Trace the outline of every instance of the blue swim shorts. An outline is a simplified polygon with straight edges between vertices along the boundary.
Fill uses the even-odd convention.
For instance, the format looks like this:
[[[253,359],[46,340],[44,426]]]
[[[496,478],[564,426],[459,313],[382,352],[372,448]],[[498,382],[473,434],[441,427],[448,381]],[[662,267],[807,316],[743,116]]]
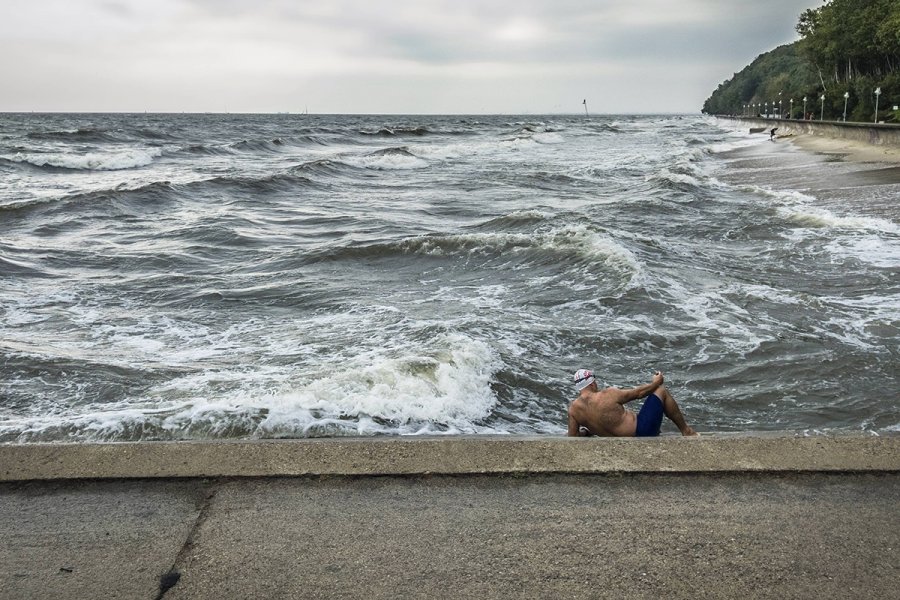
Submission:
[[[650,394],[646,399],[642,407],[637,416],[637,421],[635,437],[650,437],[659,436],[662,420],[664,413],[662,400],[654,394]]]

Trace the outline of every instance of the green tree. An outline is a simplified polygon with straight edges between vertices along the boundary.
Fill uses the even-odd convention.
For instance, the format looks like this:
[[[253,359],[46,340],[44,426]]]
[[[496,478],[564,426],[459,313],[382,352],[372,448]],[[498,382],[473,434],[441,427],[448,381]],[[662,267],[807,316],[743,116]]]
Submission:
[[[746,104],[777,101],[779,91],[783,100],[809,98],[808,111],[818,115],[821,109],[818,98],[825,92],[825,118],[839,118],[843,111],[844,93],[849,91],[848,118],[865,121],[874,119],[874,89],[879,86],[882,92],[879,108],[879,118],[896,119],[895,111],[888,111],[891,105],[900,103],[900,0],[830,0],[818,8],[806,10],[799,16],[796,29],[801,38],[798,42],[777,48],[756,58],[752,63],[721,84],[704,104],[703,111],[709,113],[739,113]],[[795,115],[803,111],[795,101]]]

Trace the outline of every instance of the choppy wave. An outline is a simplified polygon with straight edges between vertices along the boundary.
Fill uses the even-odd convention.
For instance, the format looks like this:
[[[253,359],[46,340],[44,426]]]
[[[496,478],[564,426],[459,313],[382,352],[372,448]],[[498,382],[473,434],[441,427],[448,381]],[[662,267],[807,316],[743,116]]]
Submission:
[[[840,216],[827,209],[806,205],[790,205],[777,207],[778,214],[787,220],[802,226],[816,228],[828,228],[858,230],[867,230],[891,234],[900,235],[900,225],[885,219],[855,215],[851,216]]]
[[[481,433],[563,434],[571,368],[596,366],[610,385],[631,386],[661,367],[692,424],[703,430],[894,431],[898,407],[880,394],[897,357],[900,236],[890,170],[871,178],[853,170],[858,186],[842,185],[849,168],[722,128],[702,117],[417,117],[412,121],[360,116],[266,115],[0,115],[0,268],[5,292],[0,308],[0,442]],[[822,195],[820,178],[836,183]]]
[[[291,167],[290,172],[294,174],[310,175],[310,176],[323,178],[324,181],[330,178],[342,177],[350,175],[358,168],[364,168],[363,166],[357,167],[341,160],[323,159],[315,160]]]
[[[147,128],[143,128],[136,130],[135,135],[140,138],[151,140],[178,140],[178,137],[168,132]]]
[[[596,131],[607,133],[625,133],[625,130],[619,126],[613,124],[603,123],[592,128]]]
[[[366,136],[393,137],[400,136],[424,136],[432,133],[427,127],[421,126],[395,126],[393,127],[382,127],[376,131],[368,130],[361,130],[360,133]]]
[[[231,144],[230,148],[243,152],[249,152],[253,153],[260,152],[281,152],[285,143],[281,138],[275,138],[270,140],[244,140]]]
[[[900,239],[886,239],[880,236],[871,234],[845,238],[832,241],[826,245],[825,249],[835,256],[845,258],[851,258],[883,269],[895,269],[900,268]]]
[[[35,264],[20,260],[15,260],[11,258],[4,257],[0,249],[0,272],[10,276],[44,277],[49,276]]]
[[[214,156],[226,156],[234,154],[233,148],[211,145],[196,144],[183,148],[182,151],[190,154]]]
[[[94,128],[79,128],[72,130],[46,131],[38,131],[27,133],[26,138],[34,140],[44,140],[85,143],[86,142],[119,142],[122,138],[107,130]]]
[[[0,419],[0,441],[91,440],[182,439],[221,437],[304,437],[390,433],[476,433],[494,430],[483,424],[498,401],[489,386],[500,363],[491,349],[482,342],[455,334],[436,337],[431,351],[377,357],[368,352],[346,361],[341,368],[295,380],[281,369],[263,367],[255,373],[244,370],[203,372],[175,378],[148,392],[150,398],[142,402],[127,402],[74,414]],[[285,382],[276,389],[256,388],[267,379]],[[238,384],[234,390],[223,392],[214,391],[223,381]],[[178,401],[153,400],[155,394],[182,396]]]
[[[130,149],[112,152],[65,153],[19,154],[12,157],[11,161],[27,163],[37,167],[73,170],[122,170],[143,167],[151,164],[154,159],[162,155],[162,149]]]
[[[220,188],[232,192],[270,192],[277,191],[298,193],[305,188],[315,186],[315,182],[308,177],[302,176],[292,172],[277,173],[260,177],[218,177],[189,184],[185,186],[196,189],[209,187]]]
[[[494,232],[477,232],[446,235],[434,234],[413,237],[394,242],[361,246],[341,246],[311,255],[307,259],[315,262],[383,258],[408,255],[468,261],[496,261],[513,270],[527,269],[542,265],[565,264],[585,268],[602,267],[619,273],[625,285],[637,285],[643,270],[641,263],[632,252],[612,238],[584,225],[554,227],[530,233]]]
[[[548,220],[553,216],[551,213],[533,209],[529,210],[518,211],[492,219],[478,226],[480,228],[491,230],[502,230],[541,223]]]
[[[355,155],[345,155],[340,159],[343,163],[367,169],[382,170],[395,170],[420,169],[428,166],[428,162],[410,152],[407,148],[389,148],[379,150],[363,156]]]

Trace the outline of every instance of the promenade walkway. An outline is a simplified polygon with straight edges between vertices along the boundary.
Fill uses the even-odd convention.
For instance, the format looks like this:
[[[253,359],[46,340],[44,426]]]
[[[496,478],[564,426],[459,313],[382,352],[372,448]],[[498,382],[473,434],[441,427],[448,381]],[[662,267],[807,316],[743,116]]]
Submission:
[[[648,598],[895,598],[900,574],[900,437],[803,437],[778,435],[633,440],[495,437],[83,445],[0,446],[0,598],[38,598]]]

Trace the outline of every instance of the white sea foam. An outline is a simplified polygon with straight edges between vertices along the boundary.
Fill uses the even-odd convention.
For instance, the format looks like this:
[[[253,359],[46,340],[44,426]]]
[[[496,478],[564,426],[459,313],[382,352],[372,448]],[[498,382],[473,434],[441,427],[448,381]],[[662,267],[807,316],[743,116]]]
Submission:
[[[856,298],[848,298],[837,296],[828,296],[820,298],[821,302],[828,307],[832,317],[825,322],[819,330],[820,335],[836,339],[842,343],[862,350],[871,354],[894,352],[894,347],[884,347],[883,337],[875,332],[886,327],[895,328],[900,321],[900,305],[892,294],[886,293],[882,295]]]
[[[740,294],[753,298],[770,302],[774,302],[791,305],[801,305],[804,301],[797,294],[762,284],[742,284],[736,287],[729,288],[729,292],[733,290]]]
[[[564,137],[560,134],[555,132],[546,132],[542,133],[535,133],[533,136],[533,140],[541,144],[560,144],[566,141]]]
[[[782,204],[812,206],[817,200],[815,197],[796,190],[774,190],[755,185],[744,185],[736,187],[740,191],[744,191],[764,196],[773,199]]]
[[[552,217],[554,215],[548,212],[535,209],[529,209],[516,211],[506,215],[507,218],[521,220],[530,220],[539,221],[546,220]]]
[[[806,227],[864,230],[900,235],[900,226],[888,220],[874,217],[856,216],[840,216],[826,209],[807,205],[780,206],[777,210],[778,214],[787,220]]]
[[[295,390],[276,397],[265,421],[259,426],[264,430],[277,430],[286,424],[291,424],[297,411],[320,411],[335,417],[364,416],[417,427],[419,422],[437,423],[463,431],[474,431],[474,422],[486,418],[496,401],[489,384],[494,371],[500,366],[498,360],[487,344],[453,333],[438,341],[440,349],[431,355],[408,354],[395,358],[382,357],[373,359],[365,356],[350,364],[316,378]],[[407,427],[405,433],[414,432]]]
[[[49,290],[41,289],[34,285],[24,285],[20,282],[10,282],[6,288],[6,294],[3,305],[0,309],[0,324],[12,327],[40,322],[49,319],[52,313],[61,307],[71,305],[77,302],[78,297],[72,290],[57,288],[55,287]]]
[[[762,141],[767,141],[764,136],[756,137],[746,137],[746,131],[742,130],[737,134],[733,134],[736,138],[713,143],[707,147],[710,152],[714,154],[720,154],[739,149],[758,145]]]
[[[445,160],[454,159],[463,156],[474,154],[477,148],[477,144],[466,144],[462,143],[452,144],[423,144],[415,146],[415,150],[418,155],[427,159],[440,160]]]
[[[3,324],[10,327],[16,327],[29,324],[37,323],[48,319],[49,315],[36,314],[27,310],[15,308],[7,308],[0,313],[0,319]]]
[[[521,136],[515,138],[504,140],[499,143],[502,148],[510,150],[518,150],[534,148],[540,145],[534,140],[532,136]]]
[[[376,170],[406,170],[423,168],[428,166],[428,162],[419,157],[403,153],[387,154],[356,156],[343,156],[340,160],[352,166]]]
[[[727,298],[729,292],[741,291],[735,288],[695,290],[686,288],[681,282],[670,280],[662,287],[670,298],[672,305],[677,307],[683,314],[683,318],[678,320],[682,329],[697,331],[696,343],[699,345],[698,360],[702,362],[709,359],[711,346],[724,346],[731,352],[740,355],[745,355],[756,349],[767,339],[771,339],[772,335],[767,331],[771,327],[762,323],[745,309]]]
[[[875,235],[864,235],[860,236],[844,237],[833,240],[824,247],[832,254],[844,258],[851,258],[882,268],[900,268],[900,239],[888,239]]]
[[[566,142],[566,138],[560,133],[551,131],[552,132],[538,132],[520,135],[514,138],[510,138],[497,141],[493,139],[477,139],[445,144],[417,144],[411,148],[417,155],[428,159],[441,160],[450,160],[489,155],[505,154],[510,151],[529,150],[539,151],[544,146],[562,144]]]
[[[151,164],[155,158],[161,156],[162,152],[160,149],[132,149],[114,152],[75,153],[17,154],[9,159],[18,162],[26,162],[36,166],[49,166],[61,168],[80,170],[121,170],[145,166]]]
[[[0,420],[0,436],[18,435],[21,440],[36,439],[50,431],[67,432],[76,439],[129,439],[136,430],[158,437],[227,436],[231,430],[254,436],[302,436],[317,428],[337,432],[364,434],[383,432],[413,434],[425,432],[476,432],[495,431],[477,423],[487,417],[497,401],[489,384],[500,363],[494,351],[486,343],[457,333],[437,337],[430,349],[421,353],[387,351],[383,349],[364,350],[338,364],[322,365],[317,373],[302,374],[289,367],[259,366],[201,371],[176,378],[147,391],[147,399],[83,408],[77,413]]]
[[[697,187],[700,187],[704,184],[695,176],[683,173],[674,173],[668,169],[663,169],[658,174],[646,177],[647,181],[656,180],[666,180],[673,183],[684,184]]]

